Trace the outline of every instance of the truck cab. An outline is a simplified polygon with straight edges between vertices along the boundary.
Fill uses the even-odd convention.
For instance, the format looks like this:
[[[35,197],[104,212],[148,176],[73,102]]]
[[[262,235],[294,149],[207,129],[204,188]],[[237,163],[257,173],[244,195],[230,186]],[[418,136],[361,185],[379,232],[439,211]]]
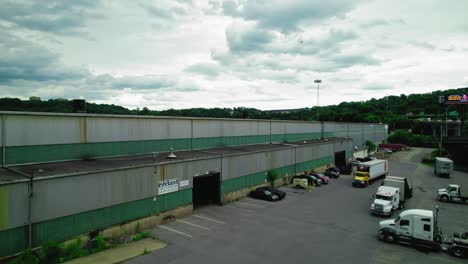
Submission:
[[[433,212],[429,210],[412,209],[404,211],[395,219],[381,221],[379,224],[378,238],[387,242],[413,244],[428,247],[434,249],[438,249],[440,244],[437,227],[437,222]]]
[[[446,188],[440,189],[437,192],[437,199],[438,199],[443,202],[453,201],[454,202],[464,202],[468,201],[468,197],[463,195],[461,192],[461,189],[459,185],[453,184],[449,184]]]
[[[400,208],[400,192],[399,188],[392,187],[386,186],[380,186],[377,191],[377,192],[374,196],[374,200],[370,208],[372,214],[377,214],[379,215],[390,216],[394,214],[392,213]]]

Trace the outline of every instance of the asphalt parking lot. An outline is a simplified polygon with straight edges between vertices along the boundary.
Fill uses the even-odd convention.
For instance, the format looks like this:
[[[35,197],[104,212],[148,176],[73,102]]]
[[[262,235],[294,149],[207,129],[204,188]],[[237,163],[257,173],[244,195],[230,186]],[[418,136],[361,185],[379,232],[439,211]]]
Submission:
[[[316,188],[311,192],[288,187],[281,187],[288,194],[285,200],[273,203],[248,198],[222,206],[208,206],[195,210],[193,215],[155,228],[151,231],[152,235],[168,243],[168,247],[128,261],[127,263],[218,263],[386,263],[461,263],[466,261],[441,252],[423,252],[410,247],[385,243],[376,239],[378,224],[383,218],[370,215],[369,210],[372,195],[380,184],[380,180],[367,188],[352,188],[350,175],[343,175],[339,179],[331,180],[331,184]],[[450,234],[456,231],[468,230],[468,205],[441,203],[435,200],[435,191],[450,183],[456,183],[468,188],[468,173],[455,172],[451,179],[438,178],[432,174],[433,168],[420,163],[422,155],[430,151],[425,149],[414,149],[408,152],[393,153],[389,158],[389,175],[413,176],[414,196],[407,203],[407,208],[433,209],[436,204],[440,206],[439,221],[445,235]]]

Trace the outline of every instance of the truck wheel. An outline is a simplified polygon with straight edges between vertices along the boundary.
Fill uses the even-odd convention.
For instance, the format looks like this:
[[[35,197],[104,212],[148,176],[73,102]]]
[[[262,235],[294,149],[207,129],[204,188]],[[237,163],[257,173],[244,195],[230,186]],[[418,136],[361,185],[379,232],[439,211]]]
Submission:
[[[384,241],[390,243],[394,243],[396,242],[396,238],[394,234],[385,234],[384,237]]]
[[[440,197],[440,201],[445,202],[447,202],[449,200],[448,196],[444,195]]]
[[[463,257],[465,253],[463,248],[459,247],[455,247],[452,249],[452,253],[457,257]]]

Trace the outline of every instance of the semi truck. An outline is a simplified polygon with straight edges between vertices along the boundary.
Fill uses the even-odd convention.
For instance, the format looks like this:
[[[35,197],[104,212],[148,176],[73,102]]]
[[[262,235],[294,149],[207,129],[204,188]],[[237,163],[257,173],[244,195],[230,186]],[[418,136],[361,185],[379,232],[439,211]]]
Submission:
[[[353,187],[365,187],[372,183],[375,180],[380,177],[386,176],[388,172],[388,160],[382,160],[376,159],[369,161],[360,163],[357,167],[352,184]]]
[[[408,244],[432,249],[437,251],[440,250],[444,250],[458,257],[462,257],[468,254],[468,244],[464,243],[467,240],[459,239],[455,236],[444,240],[442,232],[439,230],[437,218],[438,209],[436,206],[436,212],[428,210],[416,209],[412,209],[401,212],[399,216],[395,219],[380,221],[377,238],[386,242]]]
[[[449,177],[453,170],[453,161],[447,158],[443,157],[436,157],[434,161],[434,174],[440,177]]]
[[[443,202],[455,202],[464,203],[468,202],[468,198],[467,193],[463,193],[461,188],[459,185],[453,184],[449,184],[446,188],[440,189],[437,192],[437,199],[438,199]]]
[[[395,211],[401,208],[401,196],[400,189],[398,188],[387,186],[380,186],[374,196],[374,200],[370,208],[372,214],[387,216],[392,216]]]

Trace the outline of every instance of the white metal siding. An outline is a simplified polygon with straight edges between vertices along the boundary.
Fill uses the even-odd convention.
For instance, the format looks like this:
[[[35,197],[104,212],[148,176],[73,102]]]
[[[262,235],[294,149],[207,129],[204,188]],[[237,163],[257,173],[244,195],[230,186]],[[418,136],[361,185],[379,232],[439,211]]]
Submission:
[[[88,138],[88,142],[105,142],[128,141],[166,139],[191,138],[191,125],[190,120],[166,119],[149,119],[127,118],[103,118],[87,117]]]
[[[193,130],[194,138],[215,137],[241,136],[260,135],[269,135],[270,131],[270,122],[264,121],[258,121],[252,120],[240,121],[236,120],[232,121],[228,121],[220,120],[222,121],[204,120],[193,120]]]
[[[157,182],[153,167],[140,168],[90,174],[73,177],[65,177],[48,180],[37,181],[34,185],[33,222],[38,222],[91,210],[97,209],[128,202],[150,197],[157,195]]]
[[[78,117],[61,117],[39,116],[6,115],[6,146],[19,146],[38,145],[57,144],[78,143],[83,139],[82,130],[82,119]]]

